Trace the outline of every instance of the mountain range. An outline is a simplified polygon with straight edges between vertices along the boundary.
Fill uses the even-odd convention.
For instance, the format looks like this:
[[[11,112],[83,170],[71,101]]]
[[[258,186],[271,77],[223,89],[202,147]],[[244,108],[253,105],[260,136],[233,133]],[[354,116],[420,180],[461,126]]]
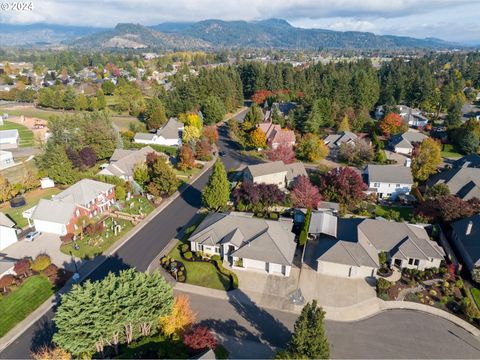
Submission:
[[[102,48],[169,50],[237,48],[264,48],[317,50],[322,49],[411,49],[415,48],[432,49],[448,49],[461,47],[460,45],[433,38],[420,39],[409,37],[389,35],[378,35],[367,32],[348,31],[344,32],[320,29],[310,29],[298,28],[281,19],[269,19],[260,21],[233,21],[209,20],[187,23],[164,23],[152,26],[126,23],[120,24],[112,29],[66,26],[45,24],[23,25],[0,25],[0,46],[18,46],[52,44],[61,44],[77,48],[89,49]]]

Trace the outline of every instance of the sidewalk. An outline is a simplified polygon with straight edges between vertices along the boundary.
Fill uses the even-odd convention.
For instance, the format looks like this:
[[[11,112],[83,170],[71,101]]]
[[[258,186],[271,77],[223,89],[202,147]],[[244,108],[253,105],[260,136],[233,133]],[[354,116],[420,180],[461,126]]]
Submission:
[[[185,185],[166,200],[162,202],[160,206],[154,210],[136,226],[115,243],[101,255],[96,257],[90,261],[81,261],[81,265],[79,269],[79,273],[80,277],[78,282],[85,280],[90,274],[127,242],[135,235],[155,217],[159,214],[166,208],[186,190],[188,186],[192,184],[200,177],[209,170],[214,163],[215,159],[207,163],[204,167],[189,183]],[[64,287],[44,302],[41,306],[36,309],[14,327],[0,339],[0,352],[18,338],[24,332],[44,315],[56,304],[56,300],[58,296],[69,291],[75,282],[71,278]]]

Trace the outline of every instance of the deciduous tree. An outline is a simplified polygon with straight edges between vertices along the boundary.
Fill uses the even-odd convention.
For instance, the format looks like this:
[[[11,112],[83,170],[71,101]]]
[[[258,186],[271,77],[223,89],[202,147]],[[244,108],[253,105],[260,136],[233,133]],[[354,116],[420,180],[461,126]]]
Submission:
[[[184,170],[193,168],[195,165],[195,157],[193,151],[189,145],[185,144],[180,148],[179,155],[178,163],[177,165],[180,170]]]
[[[324,174],[320,178],[320,192],[327,201],[333,201],[338,202],[350,208],[354,208],[365,196],[363,191],[367,189],[367,187],[358,173],[349,167],[339,167],[331,170]]]
[[[195,126],[190,125],[186,125],[188,126],[185,126],[183,132],[182,139],[184,143],[195,143],[201,136],[201,130]]]
[[[159,323],[161,330],[165,335],[170,336],[175,335],[179,336],[193,324],[196,320],[197,315],[190,307],[190,303],[189,298],[185,295],[179,295],[175,297],[175,302],[171,314],[161,317],[160,318]]]
[[[211,145],[218,143],[219,136],[218,131],[216,126],[211,125],[209,126],[204,127],[203,132],[203,136],[209,140],[210,144],[213,144]]]
[[[270,161],[276,161],[280,160],[284,162],[286,164],[290,164],[296,162],[295,153],[292,147],[292,146],[281,144],[275,149],[271,149],[265,152],[265,153],[267,157]]]
[[[265,133],[259,128],[257,128],[250,132],[249,137],[249,143],[251,147],[256,148],[265,148],[266,146],[266,138]]]
[[[399,115],[395,113],[388,113],[383,119],[379,121],[378,126],[380,130],[384,135],[388,137],[388,136],[400,133],[406,130],[407,126]]]
[[[300,176],[296,178],[291,191],[291,195],[292,201],[294,206],[300,208],[305,208],[316,209],[320,203],[321,199],[318,188],[310,182],[310,180],[305,176]]]
[[[441,152],[441,147],[438,142],[431,138],[426,138],[414,151],[412,163],[411,167],[414,178],[420,181],[424,181],[428,179],[430,175],[436,173],[438,166],[442,163]]]
[[[148,185],[148,189],[153,195],[158,196],[169,196],[174,193],[177,189],[179,182],[173,170],[167,163],[165,159],[160,157],[156,157],[152,162],[148,163],[150,183]]]
[[[214,350],[217,346],[217,342],[214,335],[208,327],[202,326],[197,326],[186,332],[183,336],[183,343],[192,351],[198,351],[206,349],[210,349]]]
[[[311,134],[305,134],[300,140],[297,145],[296,150],[297,156],[301,159],[311,162],[315,162],[319,161],[327,156],[329,152],[328,148],[322,140],[317,135]]]

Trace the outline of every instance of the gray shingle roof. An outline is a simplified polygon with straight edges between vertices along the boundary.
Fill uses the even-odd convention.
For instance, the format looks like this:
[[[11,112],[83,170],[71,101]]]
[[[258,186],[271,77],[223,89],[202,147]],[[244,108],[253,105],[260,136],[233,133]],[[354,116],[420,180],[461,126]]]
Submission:
[[[368,165],[367,168],[368,177],[370,182],[396,183],[405,184],[413,184],[413,178],[409,167],[393,165]]]
[[[330,148],[339,147],[342,143],[356,140],[358,137],[357,135],[349,131],[345,131],[338,134],[331,134],[327,136],[324,140],[325,144]]]
[[[7,130],[0,130],[0,140],[3,139],[17,138],[19,137],[19,133],[17,129],[11,129]]]
[[[82,179],[67,189],[56,195],[52,199],[57,201],[68,202],[80,205],[85,205],[96,198],[99,194],[106,192],[114,187],[114,185],[109,184],[89,179]]]
[[[105,169],[100,172],[102,174],[110,173],[116,176],[132,176],[135,166],[139,163],[146,162],[146,156],[150,153],[155,153],[160,156],[166,156],[162,153],[157,152],[149,146],[146,146],[138,150],[127,150],[119,149],[115,150],[115,151],[110,159],[110,163]]]
[[[287,173],[286,177],[289,182],[294,180],[299,176],[304,176],[308,177],[304,164],[300,162],[295,162],[297,163],[287,164],[285,166],[288,172]]]
[[[254,177],[262,176],[272,174],[284,172],[288,171],[284,163],[280,160],[278,161],[270,162],[253,165],[250,165],[246,168],[251,174]]]
[[[453,162],[452,166],[455,168],[461,167],[465,167],[480,168],[480,155],[476,154],[469,154]]]
[[[466,254],[470,257],[471,262],[476,266],[480,266],[480,214],[474,216],[457,221],[452,224],[452,229],[456,236],[457,241],[459,241],[465,250]],[[467,234],[467,229],[471,222],[471,229],[469,234]]]
[[[420,143],[427,138],[427,136],[420,132],[412,130],[410,130],[402,134],[396,135],[393,136],[390,141],[393,147],[394,146],[406,148],[413,148],[413,143]]]
[[[36,220],[40,220],[47,221],[60,224],[67,224],[71,218],[76,208],[75,204],[70,202],[56,201],[49,200],[45,199],[41,199],[37,205],[32,215],[32,219]]]
[[[153,141],[156,135],[151,133],[136,133],[134,137],[134,140],[146,140]]]
[[[161,128],[157,130],[157,136],[161,136],[166,139],[178,139],[180,136],[180,129],[184,128],[184,123],[180,122],[175,118],[170,118],[165,125]]]
[[[454,168],[442,172],[435,175],[428,181],[427,185],[431,187],[436,184],[443,183],[447,185],[451,193],[456,195],[465,200],[468,200],[474,197],[480,197],[480,168],[466,167],[460,167]]]
[[[9,228],[16,226],[15,225],[15,223],[8,217],[4,214],[5,213],[0,212],[0,226],[10,227]]]
[[[342,264],[352,266],[357,266],[378,267],[378,259],[376,262],[358,242],[342,241],[338,241],[334,239],[321,238],[318,242],[317,251],[318,260],[323,261]]]
[[[202,223],[197,228],[191,236],[189,240],[197,243],[211,245],[223,243],[231,243],[240,248],[232,254],[239,257],[285,265],[291,265],[293,260],[296,246],[294,240],[295,236],[291,231],[293,225],[291,222],[273,221],[255,218],[236,213],[214,213],[208,215]]]

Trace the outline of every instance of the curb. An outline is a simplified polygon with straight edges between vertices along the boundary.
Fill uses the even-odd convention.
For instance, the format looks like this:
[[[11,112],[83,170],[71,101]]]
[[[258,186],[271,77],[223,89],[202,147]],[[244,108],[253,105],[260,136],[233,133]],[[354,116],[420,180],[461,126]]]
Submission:
[[[78,283],[84,280],[114,253],[134,236],[155,217],[159,214],[183,193],[188,187],[192,185],[213,166],[215,159],[205,164],[203,169],[188,183],[183,186],[173,194],[157,208],[154,210],[136,226],[127,233],[104,252],[102,257],[97,257],[93,260],[83,263],[78,272],[81,273],[86,270],[80,277]],[[16,325],[0,339],[0,353],[20,336],[50,310],[56,303],[57,296],[68,292],[75,282],[70,279],[63,288],[59,290],[49,298],[41,305]]]

